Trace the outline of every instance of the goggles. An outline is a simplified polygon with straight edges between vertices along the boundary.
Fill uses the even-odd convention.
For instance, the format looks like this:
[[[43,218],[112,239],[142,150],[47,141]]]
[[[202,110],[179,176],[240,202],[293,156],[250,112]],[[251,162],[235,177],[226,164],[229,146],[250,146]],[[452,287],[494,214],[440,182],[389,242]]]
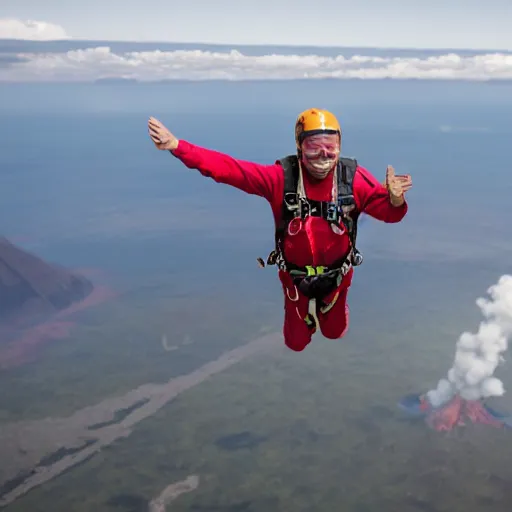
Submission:
[[[339,155],[340,149],[340,142],[338,134],[319,134],[317,135],[313,135],[305,138],[302,144],[302,151],[305,157],[309,159],[314,159],[322,156],[333,159]]]

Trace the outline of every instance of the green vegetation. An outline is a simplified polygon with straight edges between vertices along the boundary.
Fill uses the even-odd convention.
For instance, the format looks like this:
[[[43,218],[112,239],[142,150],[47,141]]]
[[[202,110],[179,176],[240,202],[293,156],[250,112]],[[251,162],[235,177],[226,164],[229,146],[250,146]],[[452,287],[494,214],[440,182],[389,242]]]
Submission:
[[[239,304],[222,296],[195,298],[152,297],[142,293],[132,296],[122,297],[92,310],[75,316],[78,322],[68,339],[48,342],[40,351],[40,355],[35,362],[0,373],[0,386],[10,391],[0,394],[0,424],[15,421],[67,415],[83,407],[99,402],[108,396],[122,394],[140,385],[150,382],[164,382],[175,376],[186,374],[225,352],[266,332],[280,328],[278,315],[282,312],[272,303]],[[169,344],[178,346],[178,350],[166,351],[161,343],[165,333]],[[248,314],[252,308],[255,315]]]
[[[427,430],[423,425],[401,420],[393,404],[401,388],[402,376],[390,375],[377,356],[365,361],[365,350],[352,340],[341,349],[326,341],[298,359],[281,350],[242,363],[183,394],[149,420],[142,423],[128,439],[116,442],[88,462],[19,500],[9,508],[13,511],[67,510],[128,511],[143,510],[148,501],[170,483],[194,474],[202,478],[198,489],[179,498],[172,506],[172,511],[207,510],[231,511],[318,510],[406,510],[463,511],[478,503],[491,503],[494,511],[506,510],[499,498],[510,492],[504,482],[508,466],[495,467],[500,455],[501,432],[486,428],[444,436]]]
[[[178,396],[152,417],[138,424],[128,438],[120,439],[84,463],[25,495],[7,508],[11,512],[69,512],[146,512],[148,502],[171,483],[195,474],[200,477],[199,489],[182,495],[168,509],[174,511],[258,512],[291,511],[467,512],[473,510],[508,511],[512,496],[509,483],[512,474],[506,453],[510,440],[505,432],[478,425],[444,435],[428,430],[423,423],[404,419],[394,404],[406,393],[428,389],[447,371],[461,327],[473,330],[480,320],[473,309],[476,285],[454,289],[449,296],[437,297],[436,285],[443,276],[422,281],[422,297],[416,301],[404,294],[389,295],[391,274],[369,295],[363,294],[363,284],[352,293],[352,327],[345,341],[315,340],[313,347],[298,355],[279,346],[271,353],[257,356],[232,367]],[[16,416],[15,400],[27,401],[30,416],[61,415],[148,381],[161,381],[194,369],[231,348],[257,336],[264,318],[268,328],[280,329],[281,305],[259,302],[234,307],[234,300],[218,298],[199,322],[194,320],[190,299],[150,301],[137,315],[137,301],[113,303],[103,315],[112,323],[94,324],[92,311],[85,325],[76,329],[73,345],[62,341],[48,347],[42,362],[32,365],[33,380],[27,385],[20,374],[9,376],[15,383],[11,397],[2,396],[5,421]],[[166,332],[170,343],[180,345],[177,351],[165,352],[158,339]],[[205,299],[193,299],[199,308],[206,304]],[[148,299],[139,296],[141,306]]]

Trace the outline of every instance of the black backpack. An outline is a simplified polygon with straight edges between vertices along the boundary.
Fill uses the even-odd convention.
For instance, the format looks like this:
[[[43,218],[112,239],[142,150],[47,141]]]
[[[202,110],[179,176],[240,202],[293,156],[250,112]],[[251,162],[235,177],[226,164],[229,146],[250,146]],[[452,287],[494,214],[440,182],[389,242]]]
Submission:
[[[342,222],[350,238],[352,247],[351,264],[357,266],[361,264],[363,259],[361,254],[356,247],[358,213],[353,193],[353,181],[357,166],[357,160],[352,158],[340,157],[338,165],[338,194],[337,203],[300,198],[297,191],[299,175],[299,164],[297,155],[290,155],[280,159],[284,174],[284,188],[282,214],[275,231],[275,248],[270,254],[267,260],[267,265],[277,265],[284,270],[289,270],[290,264],[284,260],[283,247],[284,236],[291,220],[296,217],[303,219],[308,215],[321,217],[339,227]],[[261,267],[266,266],[262,259],[257,258]]]

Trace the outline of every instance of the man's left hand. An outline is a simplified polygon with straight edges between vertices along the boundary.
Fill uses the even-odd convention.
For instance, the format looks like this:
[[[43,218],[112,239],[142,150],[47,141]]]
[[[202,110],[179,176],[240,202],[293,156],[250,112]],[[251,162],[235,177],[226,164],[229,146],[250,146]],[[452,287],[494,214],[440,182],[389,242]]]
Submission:
[[[391,203],[395,206],[401,206],[405,201],[404,195],[412,186],[412,179],[410,175],[396,175],[393,166],[388,165],[386,172],[386,178],[385,185],[388,191]]]

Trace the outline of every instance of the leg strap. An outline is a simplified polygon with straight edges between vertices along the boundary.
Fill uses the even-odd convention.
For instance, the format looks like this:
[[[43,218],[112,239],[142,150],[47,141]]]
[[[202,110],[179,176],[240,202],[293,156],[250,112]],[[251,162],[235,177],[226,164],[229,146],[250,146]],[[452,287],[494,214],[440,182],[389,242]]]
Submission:
[[[311,298],[308,303],[308,312],[303,319],[310,329],[315,330],[319,327],[319,321],[317,313],[317,301],[315,298]],[[336,303],[338,299],[340,294],[340,290],[338,290],[330,303],[320,307],[320,313],[325,314],[333,308]]]
[[[308,303],[308,312],[304,320],[310,329],[314,329],[316,330],[319,326],[319,320],[317,314],[317,302],[315,298],[311,298]]]
[[[325,305],[320,308],[321,313],[324,314],[328,312],[333,308],[336,303],[338,299],[340,294],[340,290],[338,290],[335,295],[333,299],[329,304]]]

